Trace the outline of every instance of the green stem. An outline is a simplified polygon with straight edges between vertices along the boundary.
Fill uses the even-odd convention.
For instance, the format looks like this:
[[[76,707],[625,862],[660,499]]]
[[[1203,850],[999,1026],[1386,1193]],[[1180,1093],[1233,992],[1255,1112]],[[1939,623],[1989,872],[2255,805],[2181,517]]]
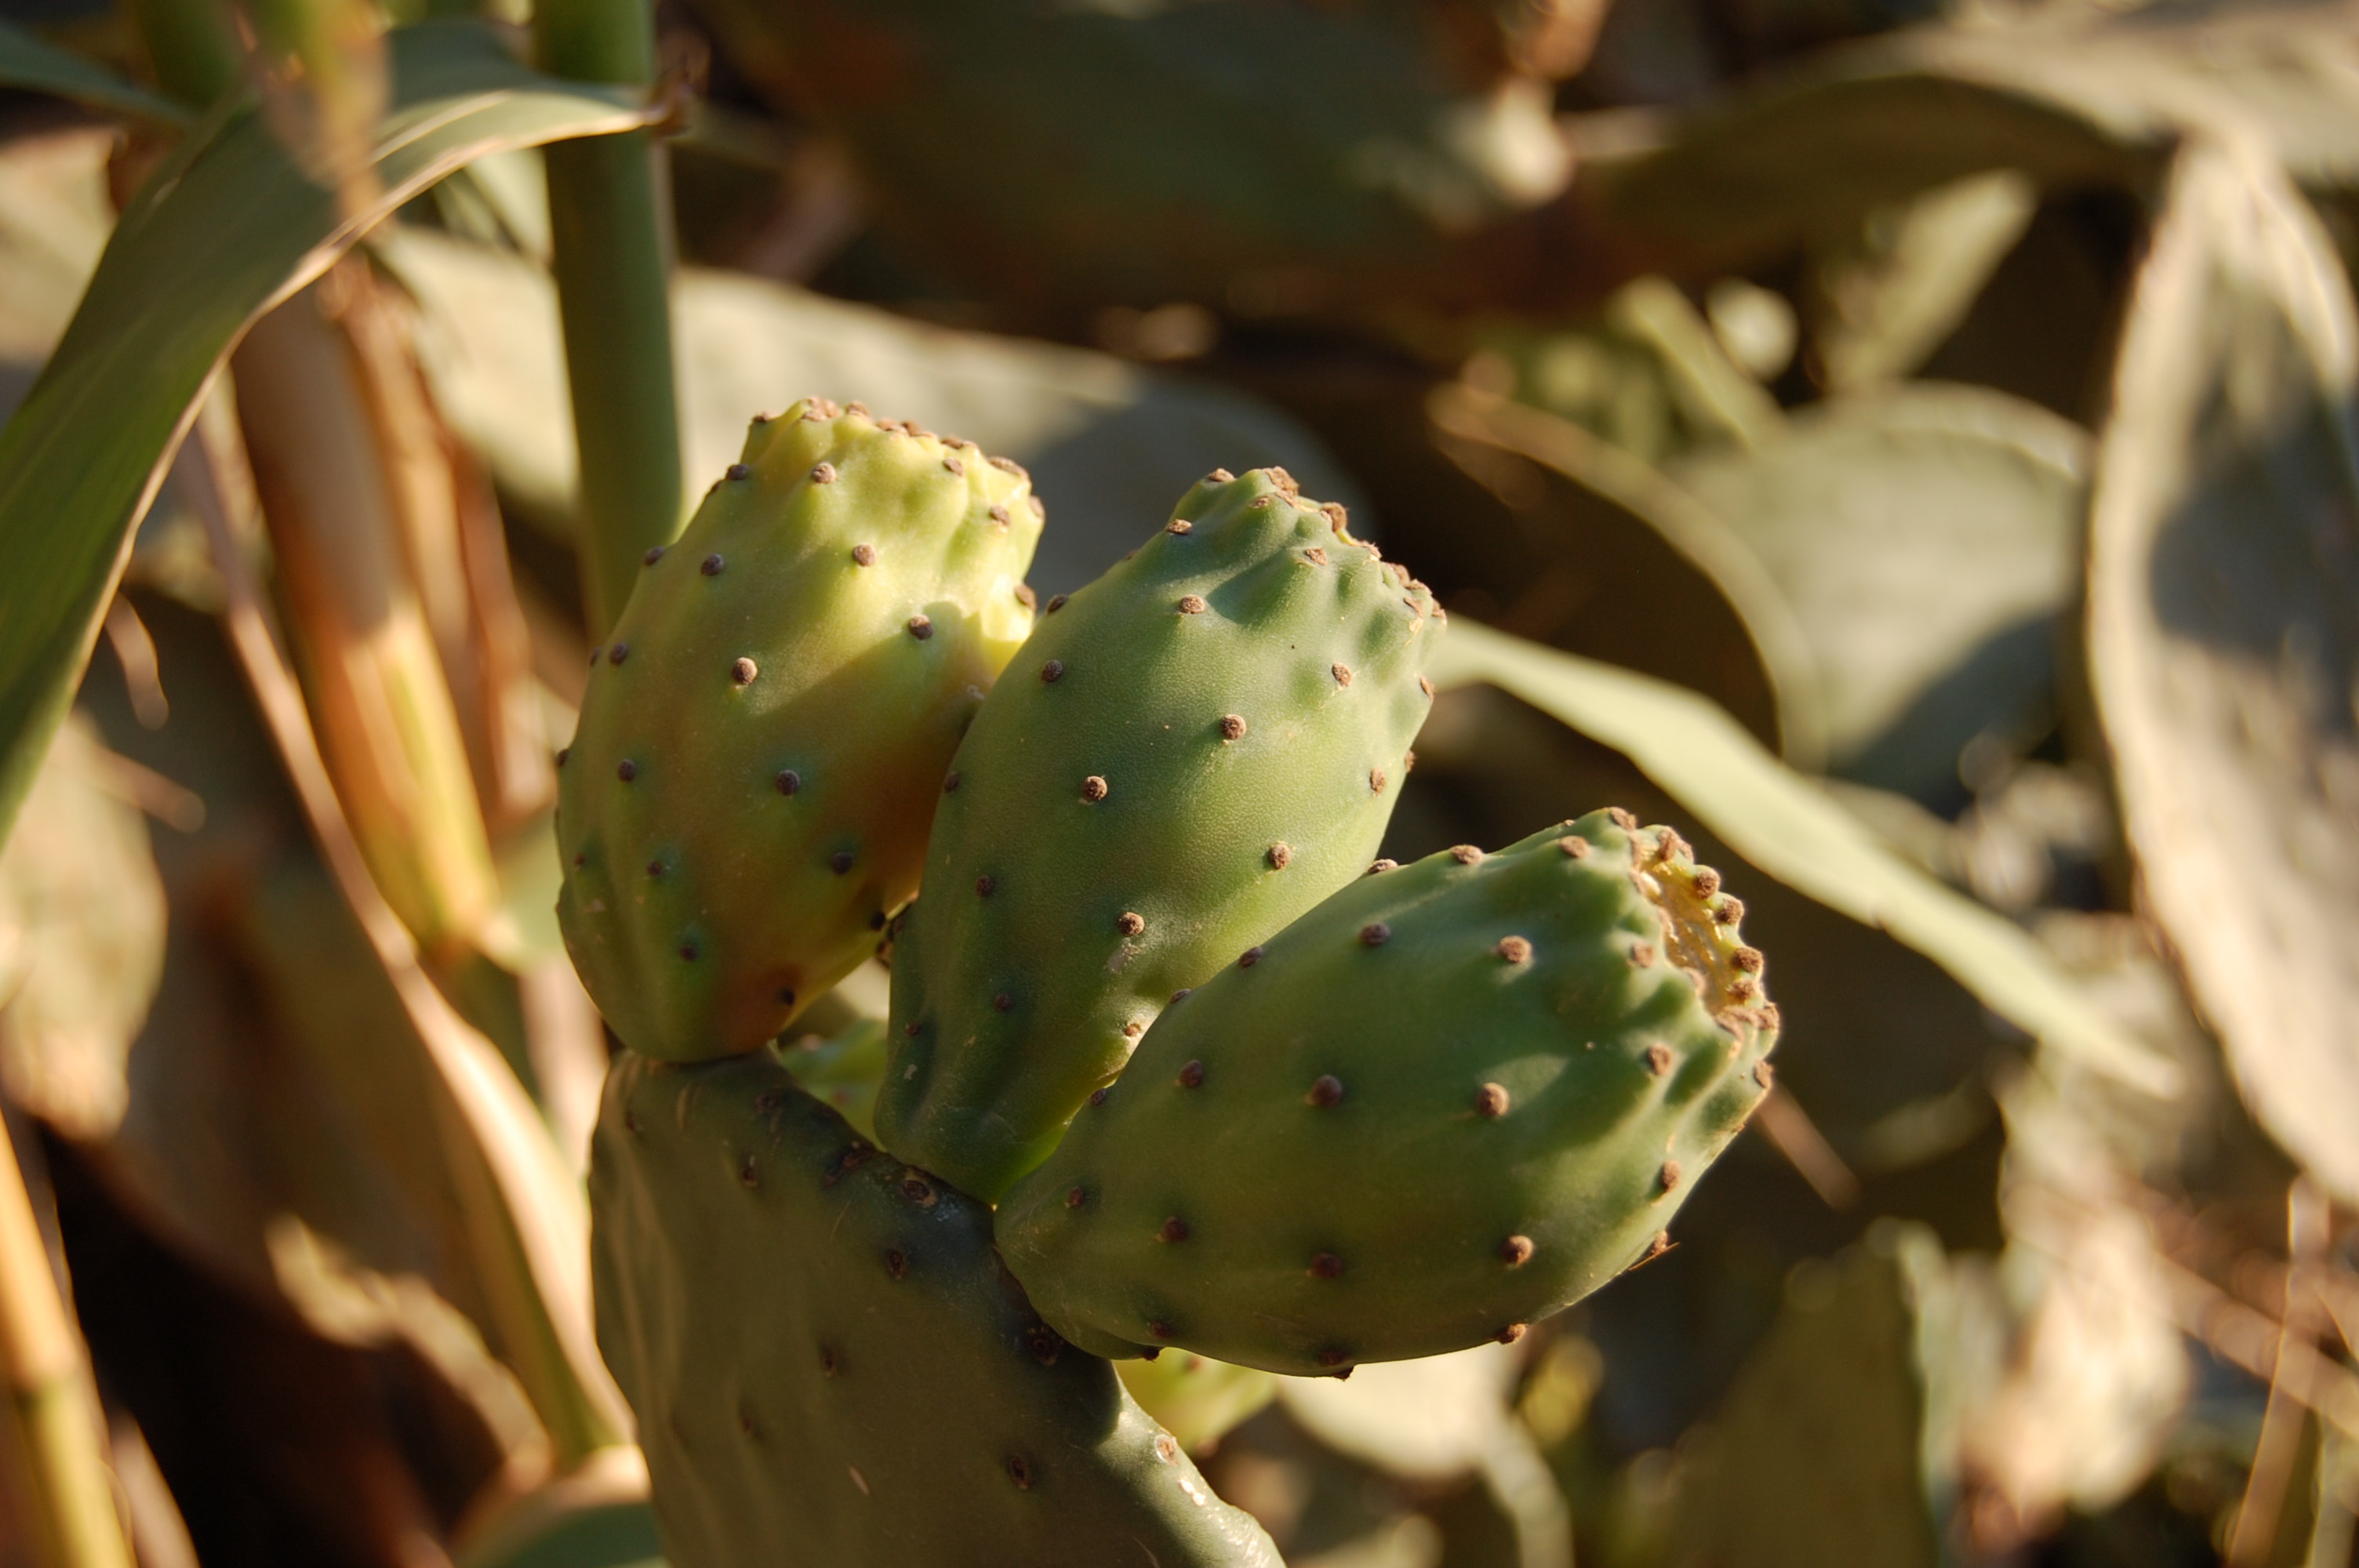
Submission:
[[[647,548],[671,541],[682,521],[682,480],[669,291],[669,217],[652,135],[633,133],[557,145],[545,153],[551,215],[552,271],[558,287],[579,459],[580,555],[590,631],[600,637],[619,614]],[[611,84],[649,87],[654,76],[653,16],[646,0],[543,0],[535,12],[536,42],[542,69],[560,77]]]

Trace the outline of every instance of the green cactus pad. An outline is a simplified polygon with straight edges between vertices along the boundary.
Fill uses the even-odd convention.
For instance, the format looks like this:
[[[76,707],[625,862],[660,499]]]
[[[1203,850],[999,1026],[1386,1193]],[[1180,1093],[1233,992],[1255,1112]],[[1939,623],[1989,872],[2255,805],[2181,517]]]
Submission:
[[[1219,471],[1188,492],[1167,527],[1103,577],[1047,612],[951,761],[926,867],[926,896],[911,910],[894,955],[892,1060],[876,1112],[881,1139],[899,1155],[988,1200],[1047,1156],[1076,1108],[1119,1073],[1140,1035],[1174,992],[1195,984],[1362,871],[1378,845],[1431,695],[1420,673],[1442,626],[1429,590],[1345,532],[1341,510],[1303,500],[1281,470],[1232,476]]]
[[[993,1253],[987,1209],[875,1151],[766,1054],[692,1065],[624,1056],[610,1076],[592,1152],[593,1272],[600,1346],[636,1413],[669,1559],[675,1568],[1094,1568],[1121,1563],[1179,1568],[1279,1568],[1275,1550],[1253,1519],[1214,1498],[1179,1445],[1124,1393],[1112,1367],[1067,1345],[1042,1323]]]
[[[1470,846],[1365,877],[1270,939],[1250,968],[1234,964],[1162,1016],[1116,1087],[1078,1117],[1054,1157],[1009,1193],[997,1216],[1000,1248],[1047,1320],[1084,1348],[1116,1357],[1176,1345],[1228,1361],[1293,1374],[1343,1373],[1355,1364],[1432,1355],[1505,1336],[1583,1296],[1651,1251],[1677,1207],[1766,1092],[1777,1015],[1760,992],[1761,954],[1741,944],[1738,904],[1669,829],[1643,828],[1619,812],[1592,814],[1488,856]]]
[[[873,950],[886,916],[915,892],[942,772],[987,687],[1031,627],[1031,592],[1021,584],[1042,524],[1023,471],[957,441],[813,399],[752,426],[741,460],[714,487],[678,543],[650,556],[610,641],[597,652],[576,738],[561,760],[560,839],[566,874],[558,909],[568,948],[591,994],[626,1044],[658,1058],[694,1059],[756,1049]]]

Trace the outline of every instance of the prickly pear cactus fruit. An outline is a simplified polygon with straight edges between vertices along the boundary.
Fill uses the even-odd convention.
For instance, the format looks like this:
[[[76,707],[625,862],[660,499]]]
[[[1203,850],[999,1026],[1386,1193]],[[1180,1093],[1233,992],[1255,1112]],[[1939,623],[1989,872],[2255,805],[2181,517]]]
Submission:
[[[1520,1333],[1649,1254],[1693,1184],[1765,1095],[1777,1015],[1761,994],[1762,958],[1737,933],[1741,907],[1669,829],[1638,827],[1626,814],[1596,813],[1487,856],[1470,846],[1364,877],[1199,988],[1159,1020],[1118,1084],[1078,1118],[1053,1157],[1010,1193],[997,1214],[1001,1250],[1049,1322],[1086,1349],[1118,1357],[1174,1346],[1286,1374],[1346,1374],[1355,1364],[1433,1355]]]
[[[897,936],[893,972],[893,1050],[876,1116],[881,1140],[901,1156],[988,1200],[1046,1157],[1076,1108],[1119,1073],[1137,1040],[1174,992],[1195,984],[1362,871],[1379,843],[1431,693],[1420,672],[1442,629],[1429,590],[1346,533],[1341,511],[1304,500],[1279,469],[1236,476],[1219,471],[1188,492],[1165,529],[1096,581],[1048,611],[950,763],[925,871],[926,892]]]
[[[1042,1323],[993,1253],[988,1210],[875,1150],[766,1054],[692,1065],[624,1056],[610,1076],[592,1151],[593,1277],[600,1346],[636,1411],[669,1559],[675,1568],[1091,1568],[1131,1563],[1184,1568],[1279,1568],[1274,1548],[1252,1519],[1215,1498],[1179,1445],[1124,1393],[1111,1366],[1070,1346]]]
[[[888,915],[915,892],[941,774],[987,687],[1031,628],[1031,593],[1022,583],[1042,522],[1023,471],[957,440],[813,399],[753,425],[742,453],[672,546],[652,552],[609,642],[595,653],[578,732],[561,759],[560,840],[566,873],[558,910],[568,949],[591,995],[627,1045],[658,1058],[692,1059],[756,1049],[873,949]]]

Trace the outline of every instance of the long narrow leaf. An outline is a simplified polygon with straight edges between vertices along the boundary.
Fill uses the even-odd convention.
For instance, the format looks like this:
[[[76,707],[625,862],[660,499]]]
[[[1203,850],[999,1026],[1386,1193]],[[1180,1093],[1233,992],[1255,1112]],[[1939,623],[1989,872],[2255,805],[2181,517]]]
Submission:
[[[222,358],[258,315],[318,276],[367,228],[451,170],[485,153],[638,127],[650,112],[603,89],[550,81],[516,63],[487,27],[444,21],[409,28],[394,38],[395,107],[378,134],[375,161],[381,199],[363,213],[340,218],[333,195],[307,180],[250,105],[234,105],[212,119],[129,205],[63,341],[0,438],[0,834],[11,821],[84,664],[137,520],[153,498],[168,462]]]
[[[0,86],[56,96],[94,107],[175,127],[187,125],[193,117],[185,107],[120,77],[96,62],[49,43],[16,25],[0,19]]]
[[[1432,674],[1438,686],[1490,682],[1627,756],[1738,854],[1763,871],[1834,910],[1886,932],[1942,967],[1994,1011],[2058,1049],[2071,1051],[2125,1084],[2157,1096],[2176,1095],[2181,1075],[2088,1004],[2032,936],[1999,915],[1913,869],[1803,776],[1785,767],[1718,706],[1681,687],[1548,649],[1460,619],[1443,643]]]

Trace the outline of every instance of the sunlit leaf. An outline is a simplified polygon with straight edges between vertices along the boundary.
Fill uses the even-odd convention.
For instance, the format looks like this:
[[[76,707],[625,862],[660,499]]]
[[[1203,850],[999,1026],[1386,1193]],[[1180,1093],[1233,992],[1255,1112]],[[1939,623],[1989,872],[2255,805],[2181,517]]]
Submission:
[[[382,199],[364,213],[340,221],[333,198],[303,176],[250,104],[228,103],[198,129],[129,204],[71,326],[39,379],[0,437],[0,822],[11,818],[83,663],[136,519],[153,498],[168,459],[219,360],[256,315],[323,271],[365,227],[452,169],[484,153],[641,124],[649,113],[600,89],[550,81],[517,66],[491,30],[468,23],[429,23],[394,37],[395,106],[379,133],[375,160]]]
[[[1886,931],[1941,966],[1996,1012],[2060,1051],[2071,1052],[2128,1084],[2158,1096],[2178,1092],[2180,1070],[2093,1008],[2029,933],[1909,865],[1811,782],[1783,766],[1722,709],[1682,687],[1523,642],[1459,618],[1442,644],[1431,673],[1438,686],[1488,681],[1630,758],[1713,834],[1758,869],[1837,911]]]
[[[2326,232],[2280,168],[2250,144],[2197,142],[2180,158],[2132,308],[2093,497],[2090,643],[2093,679],[2147,906],[2165,930],[2261,1124],[2343,1198],[2359,1198],[2359,1042],[2350,1024],[2359,1005],[2359,328],[2348,283]]]

